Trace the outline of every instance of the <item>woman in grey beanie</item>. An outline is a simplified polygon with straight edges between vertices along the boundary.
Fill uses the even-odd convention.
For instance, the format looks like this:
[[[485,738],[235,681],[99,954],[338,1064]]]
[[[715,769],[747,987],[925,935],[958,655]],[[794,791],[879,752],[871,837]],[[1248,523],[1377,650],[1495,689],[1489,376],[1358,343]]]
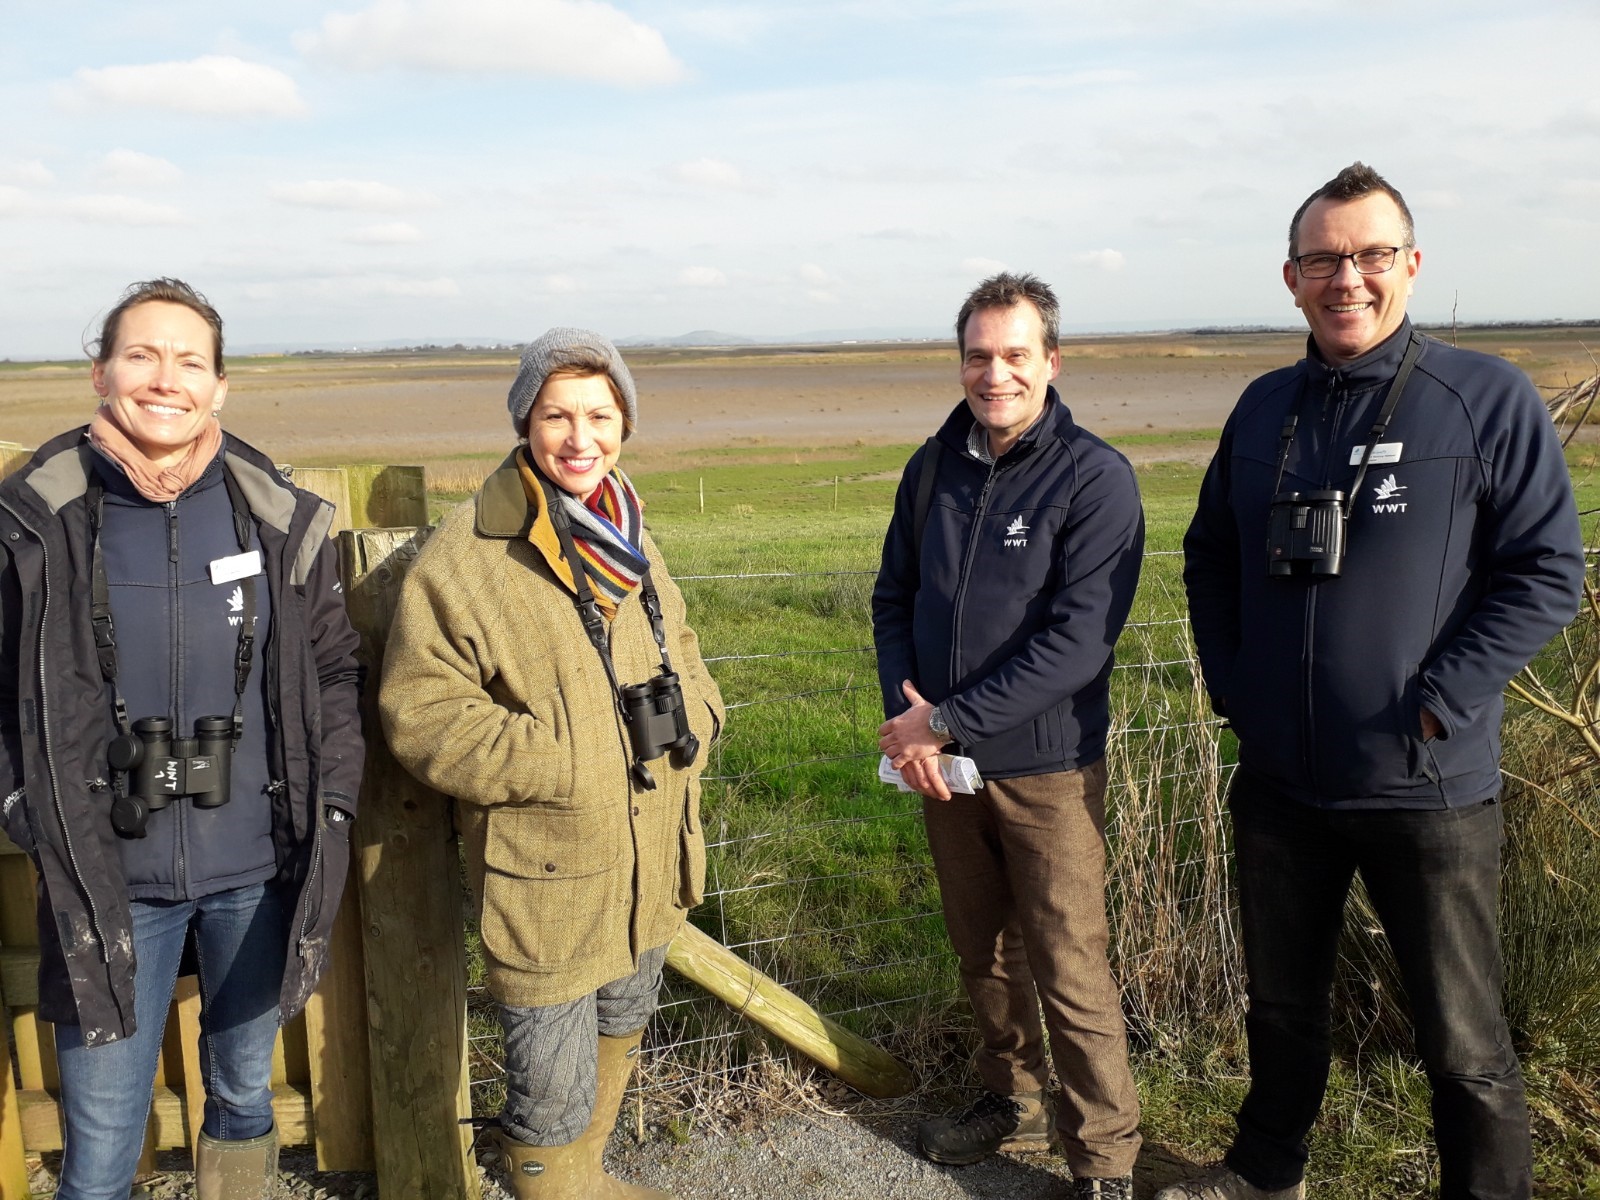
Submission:
[[[504,1027],[507,1092],[498,1138],[518,1200],[645,1199],[666,1194],[622,1183],[603,1172],[601,1157],[659,989],[666,948],[703,892],[704,848],[698,809],[700,773],[723,716],[722,701],[685,619],[683,600],[643,526],[641,502],[616,460],[638,417],[634,381],[613,344],[591,331],[558,327],[527,346],[507,403],[519,444],[470,501],[447,516],[406,578],[386,654],[380,702],[385,731],[398,760],[430,786],[453,797],[477,907],[489,987]]]

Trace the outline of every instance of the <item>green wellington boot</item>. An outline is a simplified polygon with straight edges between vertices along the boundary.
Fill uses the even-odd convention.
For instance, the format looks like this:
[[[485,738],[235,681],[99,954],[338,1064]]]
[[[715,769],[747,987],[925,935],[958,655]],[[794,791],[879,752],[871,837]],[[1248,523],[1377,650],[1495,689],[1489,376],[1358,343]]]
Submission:
[[[213,1139],[202,1131],[198,1136],[195,1159],[196,1200],[262,1200],[270,1196],[277,1172],[278,1150],[278,1134],[275,1128],[266,1134],[244,1141],[228,1141]]]
[[[580,1139],[591,1156],[595,1187],[592,1195],[598,1200],[677,1200],[671,1193],[623,1182],[607,1174],[603,1169],[602,1156],[616,1121],[622,1100],[644,1034],[642,1030],[621,1038],[601,1036],[599,1042],[597,1095],[594,1115],[589,1128]]]
[[[554,1147],[541,1147],[519,1142],[500,1132],[495,1135],[509,1173],[509,1186],[517,1200],[676,1200],[669,1193],[625,1183],[605,1173],[602,1162],[603,1151],[614,1126],[642,1036],[642,1030],[626,1038],[600,1037],[596,1102],[590,1124],[572,1144]]]

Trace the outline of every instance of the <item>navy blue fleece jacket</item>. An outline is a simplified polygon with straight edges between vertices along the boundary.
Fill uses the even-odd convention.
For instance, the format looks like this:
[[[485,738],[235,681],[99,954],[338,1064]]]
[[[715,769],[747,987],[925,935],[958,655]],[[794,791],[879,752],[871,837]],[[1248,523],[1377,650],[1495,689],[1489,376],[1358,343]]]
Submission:
[[[1113,649],[1131,606],[1141,566],[1143,517],[1136,481],[1125,457],[1078,426],[1052,386],[1040,419],[992,466],[972,457],[965,448],[974,419],[963,401],[936,434],[942,448],[920,551],[914,544],[913,507],[927,448],[915,452],[902,476],[873,597],[874,634],[885,713],[892,717],[908,708],[900,683],[909,678],[925,698],[940,705],[954,740],[988,778],[1008,778],[1074,769],[1097,761],[1104,753]]]
[[[1185,540],[1185,576],[1194,633],[1208,692],[1240,737],[1240,765],[1286,796],[1325,807],[1446,807],[1481,802],[1499,790],[1499,730],[1507,681],[1576,613],[1585,569],[1581,536],[1567,468],[1547,410],[1523,371],[1504,361],[1425,338],[1421,357],[1350,513],[1343,573],[1336,578],[1267,577],[1268,511],[1286,413],[1301,408],[1281,490],[1350,489],[1356,473],[1351,454],[1364,444],[1411,335],[1409,321],[1392,337],[1355,362],[1331,369],[1315,355],[1259,378],[1246,389],[1224,429]],[[1425,742],[1419,723],[1423,705],[1439,718],[1443,733]]]

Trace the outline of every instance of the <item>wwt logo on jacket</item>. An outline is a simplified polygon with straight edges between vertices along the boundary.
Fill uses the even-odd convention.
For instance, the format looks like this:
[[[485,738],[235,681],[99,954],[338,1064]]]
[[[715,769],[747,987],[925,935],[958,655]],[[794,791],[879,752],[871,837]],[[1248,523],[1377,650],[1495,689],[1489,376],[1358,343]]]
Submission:
[[[1024,521],[1022,517],[1018,515],[1010,524],[1005,531],[1002,544],[1006,547],[1022,548],[1027,546],[1027,539],[1026,534],[1030,527]]]
[[[1406,490],[1406,486],[1397,483],[1395,474],[1391,473],[1374,487],[1375,500],[1381,502],[1372,504],[1372,512],[1377,515],[1404,513],[1407,507],[1406,502],[1394,502],[1394,497]]]

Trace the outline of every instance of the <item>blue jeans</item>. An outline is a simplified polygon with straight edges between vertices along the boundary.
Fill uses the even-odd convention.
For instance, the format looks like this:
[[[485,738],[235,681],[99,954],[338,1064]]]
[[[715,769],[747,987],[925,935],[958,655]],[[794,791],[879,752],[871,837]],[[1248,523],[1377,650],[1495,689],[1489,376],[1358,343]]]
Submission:
[[[1267,1190],[1291,1186],[1303,1176],[1309,1133],[1326,1090],[1331,1048],[1331,991],[1347,893],[1358,869],[1394,953],[1410,1004],[1417,1047],[1432,1086],[1432,1116],[1440,1166],[1440,1200],[1526,1200],[1532,1189],[1531,1141],[1523,1080],[1501,1007],[1502,964],[1496,920],[1503,816],[1495,800],[1456,809],[1324,811],[1275,795],[1240,770],[1230,791],[1249,1002],[1247,1020],[1251,1081],[1227,1164],[1246,1180]]]
[[[273,1129],[271,1070],[293,897],[269,881],[184,902],[133,901],[131,905],[136,962],[135,997],[137,1033],[125,1039],[87,1049],[77,1026],[61,1025],[55,1029],[66,1141],[56,1200],[127,1200],[144,1142],[156,1067],[186,936],[192,922],[195,935],[202,1007],[199,1049],[206,1096],[203,1131],[218,1140],[246,1140]]]

